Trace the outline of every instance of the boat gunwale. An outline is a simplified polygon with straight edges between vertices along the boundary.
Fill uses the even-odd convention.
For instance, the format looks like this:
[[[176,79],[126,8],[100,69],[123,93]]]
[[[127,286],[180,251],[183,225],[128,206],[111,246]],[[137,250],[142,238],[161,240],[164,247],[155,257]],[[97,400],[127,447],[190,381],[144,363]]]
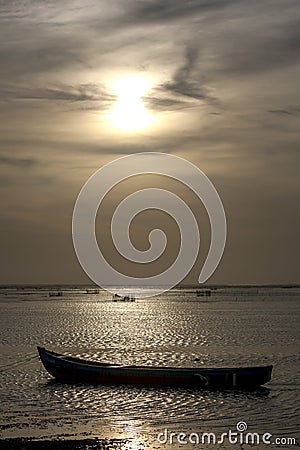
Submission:
[[[176,373],[174,372],[179,372],[187,374],[192,373],[197,374],[198,372],[211,373],[217,374],[219,372],[229,372],[227,373],[261,370],[272,370],[274,365],[251,366],[229,367],[218,367],[214,368],[200,367],[181,367],[159,366],[127,365],[104,363],[96,361],[91,361],[58,353],[53,351],[48,350],[43,347],[37,346],[40,357],[42,358],[41,354],[47,354],[54,359],[67,363],[71,365],[73,364],[78,366],[102,369],[120,369],[124,370],[129,369],[161,372],[162,373],[166,371]]]

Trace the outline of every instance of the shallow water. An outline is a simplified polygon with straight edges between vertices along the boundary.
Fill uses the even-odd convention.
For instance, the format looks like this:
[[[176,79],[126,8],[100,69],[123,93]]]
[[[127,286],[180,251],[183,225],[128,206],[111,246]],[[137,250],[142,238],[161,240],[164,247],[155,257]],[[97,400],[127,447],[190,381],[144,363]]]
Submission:
[[[279,288],[215,289],[210,297],[197,297],[195,290],[178,289],[155,298],[142,299],[132,303],[114,303],[109,294],[102,291],[98,295],[89,294],[82,288],[63,288],[63,297],[49,297],[50,287],[43,288],[7,289],[0,290],[0,361],[1,413],[0,428],[2,437],[23,436],[56,437],[73,435],[106,437],[139,434],[144,430],[187,429],[208,431],[234,428],[237,422],[244,420],[252,431],[269,432],[276,436],[297,436],[299,420],[297,396],[299,389],[299,309],[300,290]],[[274,364],[272,381],[265,388],[255,392],[210,392],[188,389],[157,389],[113,386],[67,385],[55,382],[45,371],[37,357],[36,344],[55,350],[92,359],[127,364],[186,366],[229,366]]]

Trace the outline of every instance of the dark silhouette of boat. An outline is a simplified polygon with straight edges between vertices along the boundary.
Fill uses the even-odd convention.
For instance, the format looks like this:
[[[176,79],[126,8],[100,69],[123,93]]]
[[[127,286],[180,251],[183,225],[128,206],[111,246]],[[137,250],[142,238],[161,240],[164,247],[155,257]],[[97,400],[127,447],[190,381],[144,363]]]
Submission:
[[[49,293],[49,297],[61,297],[63,296],[63,292],[61,291],[56,292],[50,291]]]
[[[135,302],[135,300],[136,300],[134,296],[130,294],[129,295],[121,296],[117,294],[114,294],[113,297],[113,301],[116,302]]]
[[[197,290],[196,292],[197,296],[211,296],[211,290],[209,289],[205,289],[207,290]]]
[[[101,293],[100,292],[100,290],[98,289],[87,289],[86,292],[86,294],[93,294],[93,295]]]
[[[251,389],[256,388],[268,382],[271,378],[272,366],[247,367],[231,368],[186,368],[143,366],[136,366],[134,365],[126,366],[115,364],[95,362],[64,355],[49,351],[41,347],[37,347],[40,358],[45,368],[52,376],[61,381],[68,382],[87,382],[95,384],[123,384],[153,386],[171,386],[194,387],[220,389]]]

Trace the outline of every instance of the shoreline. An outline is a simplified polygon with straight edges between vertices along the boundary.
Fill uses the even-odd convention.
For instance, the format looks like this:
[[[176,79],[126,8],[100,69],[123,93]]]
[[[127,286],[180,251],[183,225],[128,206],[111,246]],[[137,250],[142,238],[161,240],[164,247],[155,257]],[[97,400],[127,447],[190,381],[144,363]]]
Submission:
[[[36,440],[33,438],[7,438],[5,439],[0,439],[0,446],[2,450],[13,450],[17,449],[19,450],[40,449],[42,444],[43,450],[53,449],[62,450],[72,450],[95,449],[100,450],[125,449],[129,445],[132,440],[130,439],[103,439],[97,438],[75,439],[59,439]]]

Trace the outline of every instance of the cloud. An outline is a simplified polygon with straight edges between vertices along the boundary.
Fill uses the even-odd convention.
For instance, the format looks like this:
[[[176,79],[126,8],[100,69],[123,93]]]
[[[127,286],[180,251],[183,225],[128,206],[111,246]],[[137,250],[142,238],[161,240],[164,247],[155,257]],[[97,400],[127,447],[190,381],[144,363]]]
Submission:
[[[288,115],[292,116],[296,115],[300,113],[300,108],[298,107],[285,107],[287,108],[277,109],[268,110],[269,113],[283,115]]]
[[[199,100],[206,98],[204,91],[199,83],[192,79],[193,72],[196,68],[198,57],[198,49],[194,47],[186,47],[185,59],[184,64],[176,71],[172,80],[161,85],[162,90],[177,94],[182,96],[187,97],[194,99]]]
[[[149,96],[143,97],[145,103],[148,108],[158,112],[167,111],[181,110],[192,106],[193,103],[174,98],[162,97],[162,89],[157,89],[152,91],[153,92]]]
[[[15,158],[4,155],[0,155],[0,163],[5,165],[18,167],[23,168],[30,168],[36,165],[37,164],[37,160],[32,158]]]
[[[200,82],[199,78],[197,65],[199,56],[199,49],[195,46],[186,46],[184,56],[184,61],[175,72],[171,80],[165,82],[157,86],[146,99],[148,106],[154,110],[175,110],[193,107],[200,102],[214,103],[216,99],[211,95],[208,88]]]
[[[149,0],[147,1],[137,1],[133,2],[131,8],[129,8],[129,15],[132,19],[150,23],[153,22],[160,22],[167,23],[176,20],[194,16],[207,11],[213,11],[219,9],[228,7],[231,4],[236,2],[238,0],[190,0],[186,1],[178,0]]]
[[[38,88],[34,89],[24,88],[15,93],[15,98],[24,99],[33,99],[63,101],[79,102],[94,101],[111,102],[115,100],[115,96],[111,94],[102,86],[98,84],[88,83],[90,84],[68,85],[63,85],[63,84],[49,88]]]
[[[273,72],[281,68],[285,69],[290,65],[300,64],[300,56],[299,52],[300,38],[299,3],[292,0],[276,0],[272,1],[259,2],[259,14],[255,7],[256,2],[238,2],[219,16],[211,17],[210,23],[211,31],[205,30],[209,38],[206,44],[209,54],[213,56],[210,74],[214,76],[227,78],[231,74],[237,76],[249,76],[267,72]]]
[[[66,0],[60,3],[55,0],[23,0],[19,2],[0,0],[0,57],[1,63],[0,86],[0,125],[1,203],[0,210],[7,222],[2,245],[10,238],[14,245],[5,251],[13,266],[24,258],[17,243],[20,238],[32,249],[40,230],[47,230],[38,247],[51,252],[55,242],[62,257],[61,280],[68,275],[64,268],[72,266],[74,260],[60,243],[60,234],[70,243],[70,219],[74,203],[83,183],[98,168],[118,156],[145,151],[169,152],[186,158],[196,164],[210,176],[224,201],[231,232],[228,242],[228,268],[221,282],[249,282],[274,279],[277,266],[278,279],[293,280],[298,266],[295,243],[298,237],[299,215],[296,207],[299,194],[299,133],[296,120],[300,108],[297,102],[300,34],[299,13],[299,0],[103,0]],[[153,82],[153,88],[143,99],[148,108],[156,112],[156,125],[128,136],[108,126],[101,113],[116,99],[108,88],[115,78],[131,72],[144,75]],[[36,270],[41,261],[27,252],[29,262],[17,278],[14,272],[14,280],[37,280]],[[53,279],[53,261],[44,265],[42,280],[48,282]],[[25,231],[19,217],[25,217],[30,225]],[[246,255],[244,268],[240,268],[241,254]],[[1,276],[4,281],[10,272],[3,270]],[[57,213],[64,210],[65,220]],[[99,115],[88,111],[100,110]],[[76,272],[71,279],[77,282]],[[292,259],[296,263],[284,264]]]

